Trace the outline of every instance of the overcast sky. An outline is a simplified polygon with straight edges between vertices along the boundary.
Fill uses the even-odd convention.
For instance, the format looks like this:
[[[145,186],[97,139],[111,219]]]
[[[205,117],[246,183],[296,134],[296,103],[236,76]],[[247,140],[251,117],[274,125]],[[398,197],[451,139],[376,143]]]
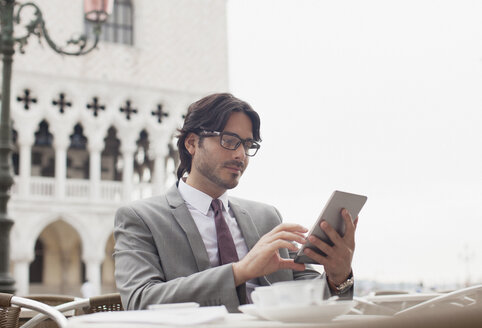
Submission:
[[[252,160],[239,186],[230,194],[274,204],[281,212],[285,220],[311,226],[334,189],[368,195],[368,201],[361,213],[356,238],[357,244],[353,266],[358,278],[391,282],[404,281],[423,282],[428,285],[470,281],[482,284],[482,1],[422,1],[228,0],[230,88],[235,95],[249,102],[261,115],[262,149]]]

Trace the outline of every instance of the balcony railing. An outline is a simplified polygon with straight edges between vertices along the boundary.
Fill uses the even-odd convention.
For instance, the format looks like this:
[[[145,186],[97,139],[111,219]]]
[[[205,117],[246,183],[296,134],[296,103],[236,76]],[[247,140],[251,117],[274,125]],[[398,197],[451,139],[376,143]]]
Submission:
[[[37,198],[50,198],[55,196],[55,179],[47,177],[30,177],[30,196]],[[15,184],[17,185],[17,178]]]
[[[123,193],[122,182],[116,181],[102,181],[100,185],[100,198],[103,200],[107,200],[111,201],[120,202],[122,198]]]
[[[25,197],[33,199],[52,199],[57,197],[56,192],[56,182],[55,178],[49,177],[30,176],[28,185],[29,189]],[[84,201],[93,200],[92,185],[90,180],[74,179],[65,179],[65,195],[62,197],[67,200],[75,200]],[[123,183],[120,181],[100,181],[98,186],[99,190],[94,194],[96,195],[94,200],[98,200],[110,202],[121,202],[124,196]],[[153,194],[153,185],[149,183],[140,183],[132,185],[131,200],[148,197]],[[20,180],[18,176],[14,177],[15,182],[11,190],[12,196],[18,196],[20,193]]]
[[[81,199],[86,199],[90,197],[90,181],[88,180],[76,179],[67,179],[66,182],[66,197],[69,198],[83,200]]]

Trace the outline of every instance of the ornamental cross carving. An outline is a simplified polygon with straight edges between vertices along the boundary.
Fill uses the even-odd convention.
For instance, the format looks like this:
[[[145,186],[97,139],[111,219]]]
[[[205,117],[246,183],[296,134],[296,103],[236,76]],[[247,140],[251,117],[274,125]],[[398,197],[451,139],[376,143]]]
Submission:
[[[169,115],[169,114],[163,111],[163,107],[162,104],[158,104],[156,110],[151,112],[151,113],[153,116],[157,116],[158,123],[161,123],[163,117],[168,117]]]
[[[86,105],[87,109],[92,109],[93,113],[93,114],[96,118],[98,115],[98,111],[103,110],[105,110],[105,106],[100,104],[98,97],[93,97],[92,103]]]
[[[72,107],[72,103],[69,101],[67,101],[64,93],[60,93],[59,95],[59,99],[58,100],[54,100],[53,99],[52,104],[59,107],[59,111],[63,114],[67,106],[68,107]]]
[[[23,102],[24,104],[24,106],[23,106],[25,110],[29,110],[32,103],[37,103],[37,98],[31,97],[31,92],[29,89],[25,89],[23,92],[23,97],[19,96],[17,97],[17,101],[19,102]]]
[[[134,108],[131,107],[131,101],[127,99],[126,104],[124,107],[120,107],[120,112],[121,112],[125,113],[127,121],[128,120],[130,120],[131,116],[131,114],[137,114],[138,110]]]

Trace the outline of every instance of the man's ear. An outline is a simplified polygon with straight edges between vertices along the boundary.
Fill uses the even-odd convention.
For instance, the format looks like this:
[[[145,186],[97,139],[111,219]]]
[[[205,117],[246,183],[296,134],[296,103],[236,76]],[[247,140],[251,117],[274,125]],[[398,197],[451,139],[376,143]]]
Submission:
[[[190,154],[192,157],[195,153],[195,151],[197,147],[198,141],[198,137],[197,135],[193,133],[189,133],[184,142],[184,144],[187,150]]]

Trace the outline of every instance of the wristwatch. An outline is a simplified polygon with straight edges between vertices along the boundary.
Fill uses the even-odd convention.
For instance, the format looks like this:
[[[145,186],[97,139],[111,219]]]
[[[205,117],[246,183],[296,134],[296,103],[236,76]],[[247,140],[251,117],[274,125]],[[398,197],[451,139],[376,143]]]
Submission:
[[[354,284],[354,279],[353,274],[351,271],[347,279],[339,285],[335,285],[336,290],[336,294],[342,294],[348,291]]]

